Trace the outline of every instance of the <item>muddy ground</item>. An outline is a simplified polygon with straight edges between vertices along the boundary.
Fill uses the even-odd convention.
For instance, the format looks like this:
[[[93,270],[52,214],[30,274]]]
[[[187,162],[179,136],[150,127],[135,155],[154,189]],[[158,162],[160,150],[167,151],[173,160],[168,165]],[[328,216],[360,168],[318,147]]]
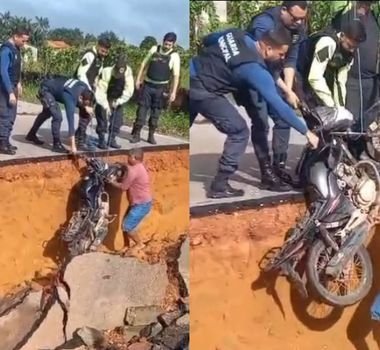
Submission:
[[[84,169],[84,163],[75,164],[70,160],[49,162],[0,167],[0,245],[1,249],[0,260],[0,296],[12,291],[14,287],[25,280],[29,281],[35,278],[41,282],[40,277],[45,276],[56,267],[62,256],[66,253],[64,245],[59,241],[59,235],[62,225],[67,224],[72,212],[78,208],[78,190],[76,186]],[[163,246],[172,244],[181,235],[188,231],[189,181],[189,161],[188,150],[178,151],[150,152],[145,154],[145,162],[150,173],[154,198],[153,210],[140,227],[140,231],[145,240],[151,240],[150,249],[157,253]],[[110,226],[110,231],[104,243],[107,250],[113,251],[122,247],[123,241],[120,223],[127,207],[126,196],[116,189],[110,188],[110,213],[120,214]],[[111,156],[107,159],[111,162],[126,161],[126,156]]]
[[[190,229],[192,245],[190,256],[190,276],[191,290],[190,294],[191,316],[191,348],[206,350],[320,350],[324,349],[365,350],[379,350],[380,338],[380,327],[370,320],[370,307],[380,286],[380,232],[375,232],[368,245],[374,266],[374,285],[369,295],[360,303],[341,312],[316,302],[305,302],[292,290],[284,277],[278,278],[273,291],[270,289],[271,283],[267,278],[260,278],[258,263],[265,253],[272,247],[280,246],[288,229],[302,213],[304,209],[303,205],[288,204],[276,207],[238,212],[230,215],[224,214],[190,220]]]

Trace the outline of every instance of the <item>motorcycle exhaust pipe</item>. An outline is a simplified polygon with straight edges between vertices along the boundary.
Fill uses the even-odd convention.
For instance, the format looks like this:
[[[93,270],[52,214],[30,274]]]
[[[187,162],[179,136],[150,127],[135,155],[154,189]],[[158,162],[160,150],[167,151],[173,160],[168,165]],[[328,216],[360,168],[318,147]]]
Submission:
[[[352,260],[358,248],[364,243],[369,231],[369,223],[365,222],[355,230],[356,232],[350,235],[336,254],[332,258],[328,263],[325,270],[326,274],[336,278],[340,275],[347,264],[351,260]]]

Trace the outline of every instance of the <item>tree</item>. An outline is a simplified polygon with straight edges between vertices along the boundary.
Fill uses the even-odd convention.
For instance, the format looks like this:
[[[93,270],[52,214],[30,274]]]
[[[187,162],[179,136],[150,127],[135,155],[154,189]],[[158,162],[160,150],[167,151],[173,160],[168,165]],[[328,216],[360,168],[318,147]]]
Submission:
[[[36,21],[32,23],[32,30],[31,37],[30,41],[32,45],[38,47],[42,47],[45,40],[46,40],[50,25],[49,24],[49,20],[46,18],[40,17],[36,17],[35,20]]]
[[[203,35],[208,32],[213,31],[217,29],[219,25],[219,19],[216,13],[216,9],[213,1],[203,1],[191,0],[190,3],[190,48],[193,53],[195,53],[200,44],[200,40]],[[201,18],[204,13],[208,15],[208,24]]]
[[[108,38],[109,41],[110,39],[111,44],[114,45],[121,44],[122,42],[116,34],[112,31],[108,31],[101,33],[98,37],[98,39],[103,38]]]
[[[152,46],[157,45],[157,39],[152,36],[146,36],[142,41],[140,44],[140,49],[147,49],[149,50]]]
[[[96,43],[97,41],[97,37],[95,35],[87,33],[84,39],[85,43],[85,45],[88,45],[90,43]]]

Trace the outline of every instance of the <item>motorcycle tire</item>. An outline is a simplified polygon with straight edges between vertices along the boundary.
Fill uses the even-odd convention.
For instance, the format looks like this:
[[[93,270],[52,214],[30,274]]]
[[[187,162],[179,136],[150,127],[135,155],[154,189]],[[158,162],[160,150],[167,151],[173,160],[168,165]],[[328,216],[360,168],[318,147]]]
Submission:
[[[355,304],[364,298],[369,292],[371,288],[373,280],[373,269],[371,260],[368,252],[362,244],[355,254],[353,259],[359,259],[362,269],[361,277],[358,286],[353,293],[342,295],[337,295],[328,290],[320,279],[323,274],[323,269],[319,270],[317,269],[318,263],[321,259],[321,255],[327,253],[331,259],[333,255],[332,248],[326,246],[323,241],[317,240],[309,250],[308,253],[306,265],[306,271],[308,284],[312,291],[325,302],[333,306],[343,307]],[[326,280],[333,281],[333,279],[326,275]]]

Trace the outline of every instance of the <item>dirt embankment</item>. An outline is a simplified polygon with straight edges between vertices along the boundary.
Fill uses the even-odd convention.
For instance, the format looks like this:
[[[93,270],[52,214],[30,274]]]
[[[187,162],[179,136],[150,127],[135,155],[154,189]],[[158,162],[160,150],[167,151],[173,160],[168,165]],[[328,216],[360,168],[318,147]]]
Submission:
[[[191,315],[191,348],[206,350],[328,350],[374,350],[379,349],[380,328],[370,320],[370,306],[380,286],[380,257],[379,253],[380,245],[379,231],[375,233],[368,246],[374,266],[374,285],[369,295],[360,303],[341,312],[315,302],[306,303],[292,290],[284,277],[278,278],[272,291],[273,283],[266,278],[261,278],[258,264],[263,256],[270,248],[280,246],[288,229],[303,212],[303,205],[286,205],[271,208],[241,212],[230,215],[222,215],[190,220],[190,231],[193,246],[190,255],[190,275],[191,291],[190,295]]]
[[[61,227],[67,223],[73,210],[77,210],[78,200],[78,187],[80,175],[84,170],[84,163],[80,160],[78,168],[72,161],[58,161],[0,167],[0,272],[0,295],[7,293],[16,285],[26,280],[30,280],[36,276],[46,274],[50,268],[55,268],[58,260],[65,252],[64,247],[57,238]],[[154,204],[152,212],[139,229],[145,239],[152,239],[157,247],[166,242],[173,242],[182,234],[188,231],[189,175],[189,158],[187,150],[145,153],[145,162],[150,173],[154,198]],[[128,204],[125,195],[112,187],[109,191],[110,197],[110,212],[119,214],[117,218],[110,226],[109,234],[105,241],[106,247],[111,250],[122,248],[123,241],[120,224]],[[126,161],[126,156],[113,156],[108,158],[109,162]]]

